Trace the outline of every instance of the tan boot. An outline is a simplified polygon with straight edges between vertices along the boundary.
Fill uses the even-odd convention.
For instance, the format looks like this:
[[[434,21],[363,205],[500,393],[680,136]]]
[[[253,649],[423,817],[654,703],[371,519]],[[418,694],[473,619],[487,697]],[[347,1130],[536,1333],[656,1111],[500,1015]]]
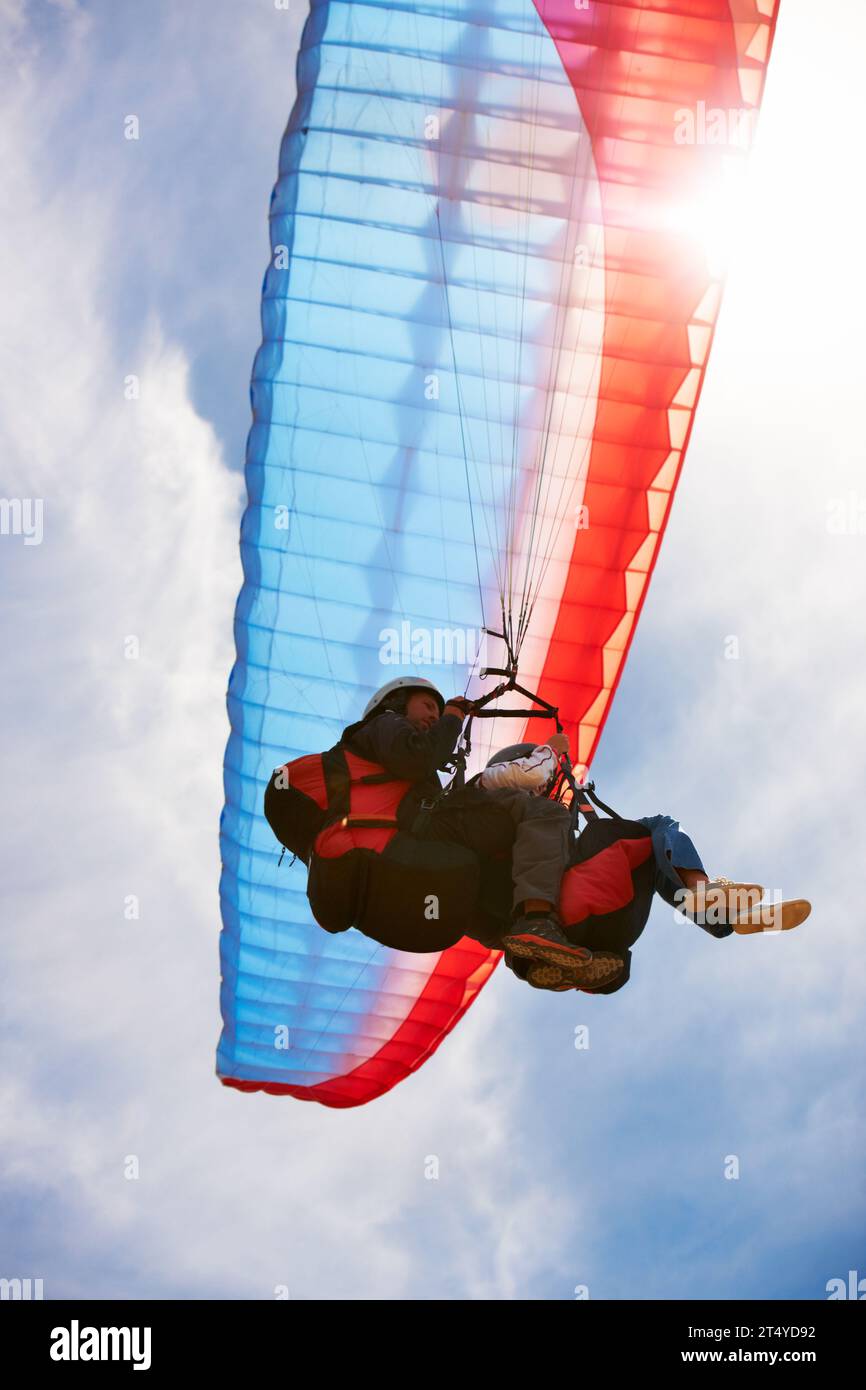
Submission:
[[[744,917],[759,906],[765,891],[763,885],[735,882],[721,876],[700,885],[695,890],[685,890],[677,910],[694,921],[701,923],[708,921],[712,925],[732,924],[736,917]]]
[[[741,934],[790,930],[805,921],[811,913],[811,904],[806,900],[791,900],[780,903],[763,904],[735,918],[732,922],[735,932]]]

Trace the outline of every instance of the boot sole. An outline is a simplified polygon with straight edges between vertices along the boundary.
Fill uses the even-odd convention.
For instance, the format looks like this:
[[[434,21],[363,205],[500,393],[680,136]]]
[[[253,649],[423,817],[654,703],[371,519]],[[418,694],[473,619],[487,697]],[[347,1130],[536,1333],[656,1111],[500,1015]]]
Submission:
[[[625,965],[622,959],[607,953],[592,953],[587,948],[577,947],[567,950],[540,939],[521,937],[504,939],[503,946],[510,955],[539,962],[540,967],[554,968],[560,975],[559,983],[571,986],[601,987],[613,981],[621,972]],[[541,987],[549,988],[554,987],[552,983]],[[537,979],[537,970],[532,973]]]
[[[793,900],[777,904],[767,904],[755,910],[755,913],[731,923],[737,934],[757,934],[763,932],[777,932],[793,929],[807,919],[811,912],[811,904],[806,900]]]
[[[551,990],[571,989],[573,986],[563,982],[563,973],[558,965],[536,964],[530,970],[526,978],[529,984],[535,988]]]

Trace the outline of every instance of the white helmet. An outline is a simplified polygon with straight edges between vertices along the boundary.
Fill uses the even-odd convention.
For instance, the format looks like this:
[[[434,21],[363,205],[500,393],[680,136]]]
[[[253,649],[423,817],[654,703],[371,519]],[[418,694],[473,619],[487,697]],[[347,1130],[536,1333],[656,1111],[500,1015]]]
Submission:
[[[532,742],[526,742],[519,744],[510,745],[498,751],[489,758],[486,767],[490,768],[501,763],[505,763],[529,757],[538,748],[543,746]],[[549,796],[556,786],[560,775],[559,766],[551,776],[543,790],[538,795]]]
[[[403,676],[395,679],[382,686],[371,698],[364,709],[362,718],[364,719],[397,690],[421,690],[430,692],[436,699],[439,705],[440,717],[445,707],[445,700],[441,693],[430,681],[423,678],[412,676]]]

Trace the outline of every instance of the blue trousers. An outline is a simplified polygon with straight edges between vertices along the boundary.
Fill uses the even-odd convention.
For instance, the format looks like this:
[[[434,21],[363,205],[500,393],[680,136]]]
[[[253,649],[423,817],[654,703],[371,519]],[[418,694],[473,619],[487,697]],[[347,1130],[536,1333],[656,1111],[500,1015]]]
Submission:
[[[679,822],[669,816],[661,815],[635,818],[638,823],[646,825],[651,832],[656,869],[655,878],[655,887],[660,896],[673,907],[677,905],[675,894],[685,886],[674,866],[706,872],[699,854],[692,840],[681,828]],[[717,938],[728,937],[734,929],[727,925],[710,925],[700,924],[702,928]]]

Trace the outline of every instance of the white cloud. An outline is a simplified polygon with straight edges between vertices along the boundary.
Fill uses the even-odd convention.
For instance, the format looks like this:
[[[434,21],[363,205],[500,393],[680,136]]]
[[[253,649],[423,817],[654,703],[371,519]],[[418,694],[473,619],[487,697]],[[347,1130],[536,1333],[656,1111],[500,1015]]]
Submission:
[[[423,1266],[399,1221],[399,1212],[423,1202],[463,1279],[479,1288],[520,1287],[514,1249],[534,1244],[533,1189],[517,1200],[507,1224],[472,1178],[499,1154],[513,1098],[501,1079],[504,1039],[478,1057],[499,1016],[495,995],[417,1080],[367,1113],[352,1115],[225,1091],[212,1075],[218,1027],[218,822],[225,737],[224,689],[232,659],[231,616],[240,581],[237,541],[242,489],[212,429],[190,403],[189,361],[151,309],[130,343],[119,344],[103,307],[104,269],[123,248],[130,186],[123,178],[98,185],[98,197],[71,179],[52,186],[40,177],[50,130],[64,119],[64,98],[56,95],[37,126],[27,118],[44,84],[39,47],[28,34],[16,87],[6,90],[4,155],[16,214],[2,225],[2,293],[15,321],[14,347],[0,381],[1,443],[10,493],[44,497],[45,537],[41,547],[3,552],[10,579],[7,631],[15,743],[8,751],[11,789],[3,829],[13,932],[5,966],[14,985],[4,1068],[5,1181],[20,1194],[36,1189],[39,1207],[62,1202],[70,1239],[54,1242],[44,1274],[47,1295],[211,1290],[262,1296],[284,1281],[295,1295],[418,1292],[439,1273]],[[119,1246],[133,1254],[133,1284],[118,1287],[106,1276]],[[184,238],[161,248],[167,275],[190,257]],[[134,217],[158,226],[159,211],[142,188]],[[437,1184],[422,1175],[425,1154],[439,1153],[443,1172]],[[80,82],[89,82],[93,59],[79,30]],[[140,898],[140,921],[123,917],[127,894]],[[127,1154],[141,1161],[138,1181],[122,1176]],[[87,1230],[86,1256],[75,1256],[73,1234]],[[124,398],[130,373],[140,380],[140,398]],[[141,644],[138,659],[124,659],[129,637]],[[493,1282],[486,1266],[503,1233]]]

